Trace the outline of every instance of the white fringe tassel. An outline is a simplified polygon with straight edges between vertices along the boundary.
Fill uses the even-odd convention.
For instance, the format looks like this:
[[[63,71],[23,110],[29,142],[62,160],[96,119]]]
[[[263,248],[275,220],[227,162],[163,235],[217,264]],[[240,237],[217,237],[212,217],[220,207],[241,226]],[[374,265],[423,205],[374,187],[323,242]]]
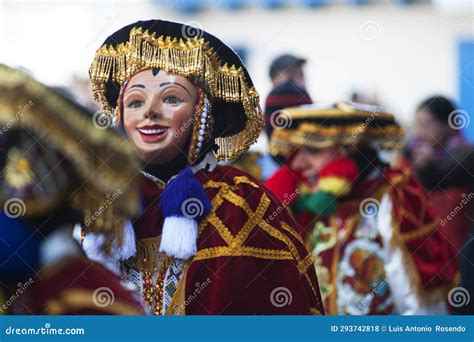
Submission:
[[[165,218],[162,233],[160,248],[160,252],[164,252],[168,255],[179,259],[186,260],[195,255],[197,250],[198,223],[194,219],[183,217],[172,216]]]
[[[119,245],[115,242],[113,243],[111,253],[110,255],[106,255],[103,251],[104,236],[100,234],[87,233],[83,242],[83,249],[89,259],[93,260],[102,264],[112,271],[118,274],[120,273],[120,261],[128,259],[136,254],[136,250],[135,235],[133,227],[130,221],[127,221],[124,227],[124,233],[122,245]],[[74,227],[73,234],[73,238],[80,243],[81,237],[81,227],[79,224]]]

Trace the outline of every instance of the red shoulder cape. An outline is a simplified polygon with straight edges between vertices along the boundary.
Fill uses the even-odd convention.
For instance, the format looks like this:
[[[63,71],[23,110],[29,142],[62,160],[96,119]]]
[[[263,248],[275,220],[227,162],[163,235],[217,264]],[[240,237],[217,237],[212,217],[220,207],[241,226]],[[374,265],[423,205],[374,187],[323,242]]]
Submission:
[[[75,257],[66,259],[44,269],[37,279],[33,279],[31,287],[26,290],[15,305],[14,313],[41,315],[145,315],[144,310],[139,301],[132,292],[123,287],[120,278],[100,264],[82,257]]]
[[[226,314],[240,315],[245,314],[323,314],[323,309],[312,257],[307,251],[301,238],[297,232],[297,225],[288,212],[271,193],[242,171],[230,167],[218,166],[211,172],[199,171],[196,176],[203,186],[213,206],[212,212],[199,224],[198,252],[188,265],[168,311],[172,313],[221,315]],[[145,243],[155,240],[160,237],[163,218],[158,204],[161,191],[152,180],[144,178],[142,182],[145,210],[134,223],[137,239]],[[151,243],[152,249],[146,253],[157,253],[157,243]]]

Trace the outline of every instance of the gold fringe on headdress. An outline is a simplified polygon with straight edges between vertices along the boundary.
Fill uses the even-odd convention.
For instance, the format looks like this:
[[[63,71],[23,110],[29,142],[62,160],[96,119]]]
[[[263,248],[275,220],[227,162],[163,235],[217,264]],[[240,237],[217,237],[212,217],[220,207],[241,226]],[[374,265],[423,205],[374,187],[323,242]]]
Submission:
[[[94,126],[92,116],[22,72],[0,65],[0,129],[6,132],[10,129],[21,128],[33,133],[38,140],[57,150],[73,165],[78,177],[78,187],[63,195],[61,201],[71,198],[71,204],[82,212],[86,232],[104,233],[106,237],[106,246],[113,239],[121,239],[121,232],[126,219],[136,214],[138,210],[138,199],[135,189],[135,177],[139,170],[138,163],[133,147],[113,131]],[[26,208],[26,215],[31,214],[40,215],[51,209],[42,205],[47,201],[43,198],[25,198]],[[40,206],[43,211],[29,210]],[[0,200],[5,200],[2,195],[0,190]]]
[[[247,119],[246,127],[237,134],[227,137],[219,137],[214,140],[219,147],[217,154],[219,160],[233,159],[245,152],[257,139],[263,126],[262,114],[259,104],[259,96],[254,87],[249,87],[245,79],[244,71],[241,67],[237,68],[223,63],[212,47],[202,38],[195,38],[186,40],[161,36],[157,37],[155,33],[151,33],[138,27],[131,30],[129,40],[116,46],[104,45],[97,52],[90,69],[90,75],[94,97],[102,106],[105,112],[112,113],[117,106],[117,103],[109,103],[105,95],[107,81],[113,81],[122,86],[125,81],[140,71],[152,68],[158,68],[186,77],[194,76],[203,81],[212,97],[227,102],[242,103]]]
[[[346,146],[364,143],[379,149],[397,149],[403,147],[404,130],[395,120],[393,115],[379,110],[369,111],[360,110],[356,107],[352,107],[350,103],[340,102],[329,108],[323,108],[304,106],[285,109],[290,128],[280,127],[275,128],[272,134],[270,142],[270,153],[274,155],[287,156],[300,146],[306,146],[317,149],[335,146]],[[376,125],[371,123],[376,119],[385,121],[385,125]],[[327,124],[326,120],[338,121],[338,123]]]

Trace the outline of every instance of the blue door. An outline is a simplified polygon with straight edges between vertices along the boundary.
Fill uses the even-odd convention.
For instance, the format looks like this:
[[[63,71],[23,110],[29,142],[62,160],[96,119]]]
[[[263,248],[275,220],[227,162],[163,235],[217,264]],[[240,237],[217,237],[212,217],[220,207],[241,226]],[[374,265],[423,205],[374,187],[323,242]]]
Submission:
[[[469,41],[461,41],[459,45],[459,70],[458,74],[459,80],[459,99],[461,108],[469,114],[470,119],[470,123],[465,127],[463,132],[466,138],[472,143],[474,143],[474,40]]]

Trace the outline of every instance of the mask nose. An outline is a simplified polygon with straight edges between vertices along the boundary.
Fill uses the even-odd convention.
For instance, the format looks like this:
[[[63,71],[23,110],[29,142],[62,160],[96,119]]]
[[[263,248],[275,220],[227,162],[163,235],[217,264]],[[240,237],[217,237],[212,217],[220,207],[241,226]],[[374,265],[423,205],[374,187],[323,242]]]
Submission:
[[[150,120],[154,120],[158,119],[162,117],[161,110],[159,103],[159,98],[154,97],[156,98],[150,102],[149,106],[145,112],[144,115],[145,118]]]
[[[154,120],[158,118],[159,117],[158,113],[155,112],[157,111],[151,110],[147,110],[145,113],[144,117],[147,119],[152,120]]]

